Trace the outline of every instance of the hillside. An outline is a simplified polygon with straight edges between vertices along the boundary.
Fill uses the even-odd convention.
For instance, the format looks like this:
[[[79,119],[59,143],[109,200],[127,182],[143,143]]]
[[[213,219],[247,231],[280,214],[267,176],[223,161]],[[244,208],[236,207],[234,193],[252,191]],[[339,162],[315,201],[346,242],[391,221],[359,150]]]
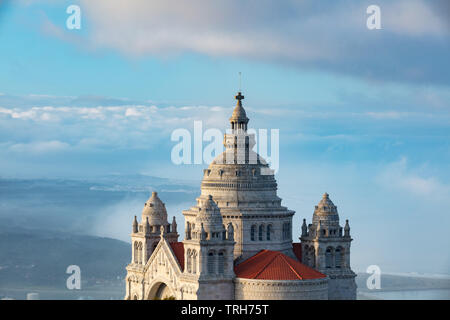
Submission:
[[[118,240],[91,236],[68,234],[52,231],[17,229],[10,231],[3,226],[0,232],[0,296],[15,296],[9,293],[19,289],[30,292],[34,288],[42,288],[54,290],[67,291],[66,281],[69,276],[66,272],[68,265],[77,265],[81,268],[82,289],[103,288],[110,286],[116,287],[122,284],[126,273],[124,268],[130,260],[130,244]],[[15,298],[24,298],[22,291],[22,295]],[[124,288],[119,288],[119,293]]]

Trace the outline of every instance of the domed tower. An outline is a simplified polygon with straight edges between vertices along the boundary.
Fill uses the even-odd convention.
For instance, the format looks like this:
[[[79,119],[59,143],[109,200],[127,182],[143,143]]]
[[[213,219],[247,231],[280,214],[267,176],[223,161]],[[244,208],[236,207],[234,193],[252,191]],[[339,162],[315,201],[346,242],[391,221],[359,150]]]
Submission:
[[[277,195],[277,184],[273,172],[265,160],[252,150],[255,145],[255,135],[247,133],[247,128],[249,120],[241,102],[244,98],[240,91],[236,97],[237,103],[230,120],[231,132],[224,135],[224,141],[225,151],[214,159],[208,168],[204,170],[199,201],[205,201],[211,194],[219,208],[225,225],[232,224],[234,231],[236,244],[234,248],[234,257],[239,260],[246,259],[263,249],[276,250],[292,256],[292,218],[294,212],[281,205],[281,199]],[[183,211],[186,222],[192,223],[196,216],[190,211]]]
[[[234,231],[231,222],[225,227],[219,208],[210,194],[206,199],[198,199],[198,204],[190,209],[189,211],[193,218],[186,222],[186,234],[184,242],[185,260],[184,275],[193,282],[198,283],[198,288],[196,293],[198,299],[234,299],[234,290],[233,281],[234,277],[233,264],[234,258],[233,254],[234,250]]]
[[[163,227],[165,238],[170,242],[175,242],[178,240],[178,236],[176,222],[174,216],[172,224],[169,224],[165,204],[161,201],[156,192],[152,192],[151,196],[146,202],[142,211],[141,222],[139,223],[136,216],[135,217],[132,226],[132,232],[131,236],[132,240],[132,263],[136,264],[145,265],[160,240],[161,226]]]
[[[302,262],[307,265],[316,269],[320,272],[326,274],[329,278],[329,282],[328,286],[329,290],[328,299],[356,299],[356,285],[355,280],[356,274],[351,270],[350,263],[350,244],[352,240],[350,236],[350,227],[347,219],[344,229],[340,226],[337,208],[330,199],[326,192],[321,200],[315,208],[312,220],[312,224],[306,225],[306,219],[303,220],[301,240],[302,252]]]

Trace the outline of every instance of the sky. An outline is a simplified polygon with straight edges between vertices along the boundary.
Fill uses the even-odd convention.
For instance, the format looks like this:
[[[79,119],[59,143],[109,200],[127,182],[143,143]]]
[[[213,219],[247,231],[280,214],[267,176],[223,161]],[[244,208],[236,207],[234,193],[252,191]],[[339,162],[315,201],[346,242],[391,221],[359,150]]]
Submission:
[[[0,0],[0,177],[86,177],[114,173],[140,173],[163,177],[199,180],[206,165],[174,165],[169,157],[175,144],[169,137],[176,128],[192,130],[194,121],[201,120],[204,128],[226,130],[239,86],[238,72],[242,73],[241,88],[245,96],[244,105],[252,128],[280,129],[280,162],[277,178],[283,204],[296,211],[293,236],[298,236],[302,217],[310,221],[314,207],[326,191],[338,207],[342,220],[348,218],[352,229],[354,267],[363,271],[371,264],[380,265],[382,271],[449,273],[450,141],[450,8],[449,1],[398,0],[394,1],[338,1],[198,0],[134,1],[104,0],[88,1]],[[368,6],[376,3],[381,9],[381,30],[369,30],[366,25]],[[81,29],[68,30],[66,8],[73,3],[81,7]]]

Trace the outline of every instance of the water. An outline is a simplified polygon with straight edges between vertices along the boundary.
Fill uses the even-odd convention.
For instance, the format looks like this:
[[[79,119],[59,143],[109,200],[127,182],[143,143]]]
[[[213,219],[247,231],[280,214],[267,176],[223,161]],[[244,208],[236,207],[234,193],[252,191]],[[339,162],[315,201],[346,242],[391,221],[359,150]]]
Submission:
[[[387,300],[450,300],[450,289],[429,289],[427,290],[416,290],[394,291],[379,291],[363,292],[364,297],[360,298],[371,298]]]

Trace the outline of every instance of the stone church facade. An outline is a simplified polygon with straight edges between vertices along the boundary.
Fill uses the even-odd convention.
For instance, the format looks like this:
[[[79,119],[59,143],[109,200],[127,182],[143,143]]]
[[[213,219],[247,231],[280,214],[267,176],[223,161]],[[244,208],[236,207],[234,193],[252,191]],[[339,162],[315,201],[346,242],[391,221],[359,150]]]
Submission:
[[[280,299],[302,300],[307,299],[356,299],[356,275],[350,268],[350,228],[347,219],[344,228],[340,224],[337,208],[330,199],[328,194],[324,194],[314,211],[312,222],[307,225],[304,218],[299,243],[292,241],[292,220],[295,212],[283,206],[277,194],[277,184],[273,172],[262,158],[252,150],[255,144],[255,136],[247,132],[248,119],[242,104],[243,97],[240,92],[236,96],[237,104],[230,119],[231,133],[224,136],[225,151],[215,159],[203,173],[201,192],[196,205],[183,212],[184,218],[185,237],[182,242],[178,242],[177,224],[175,218],[169,223],[165,206],[155,191],[145,204],[140,221],[135,216],[132,226],[132,261],[127,267],[125,300],[167,299],[234,299],[238,300],[253,299],[275,300]]]

